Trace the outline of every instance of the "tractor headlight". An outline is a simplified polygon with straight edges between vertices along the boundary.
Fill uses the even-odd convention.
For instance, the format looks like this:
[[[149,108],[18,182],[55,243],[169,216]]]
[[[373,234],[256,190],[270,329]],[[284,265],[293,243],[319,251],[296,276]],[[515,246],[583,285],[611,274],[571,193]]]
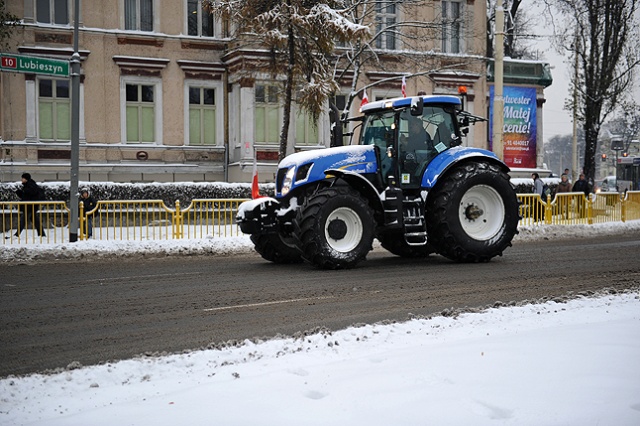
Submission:
[[[281,192],[282,196],[285,196],[290,190],[293,184],[293,178],[295,174],[295,167],[291,167],[286,173],[285,177],[283,181]]]

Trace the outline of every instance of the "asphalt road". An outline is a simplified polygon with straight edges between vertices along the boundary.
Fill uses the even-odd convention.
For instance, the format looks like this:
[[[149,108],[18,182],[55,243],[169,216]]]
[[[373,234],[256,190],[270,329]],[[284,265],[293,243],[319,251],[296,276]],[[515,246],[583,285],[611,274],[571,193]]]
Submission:
[[[389,320],[406,320],[412,315],[430,315],[450,308],[481,307],[497,302],[525,301],[605,288],[627,289],[640,286],[640,235],[640,230],[632,235],[516,244],[501,257],[484,264],[458,264],[436,255],[418,261],[396,257],[381,249],[375,250],[357,269],[342,271],[316,270],[307,265],[277,265],[266,262],[254,254],[223,257],[172,257],[149,259],[142,256],[128,259],[8,265],[0,265],[0,377],[25,374],[67,366],[73,362],[88,365],[129,358],[141,353],[154,354],[215,346],[228,341],[293,334],[322,327],[334,330],[355,324]]]

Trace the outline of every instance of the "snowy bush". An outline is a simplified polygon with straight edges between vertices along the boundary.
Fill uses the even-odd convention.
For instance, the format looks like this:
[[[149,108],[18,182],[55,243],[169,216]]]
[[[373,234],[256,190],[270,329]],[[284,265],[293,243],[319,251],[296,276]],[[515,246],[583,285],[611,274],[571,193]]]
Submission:
[[[87,188],[96,200],[162,200],[168,207],[173,207],[178,199],[182,206],[187,206],[194,199],[230,199],[251,198],[251,185],[247,183],[224,183],[220,182],[202,183],[129,183],[94,182],[79,182],[79,188]],[[69,201],[69,183],[48,183],[38,183],[45,188],[46,199],[52,201]],[[15,191],[21,187],[21,183],[0,183],[0,201],[19,201]],[[273,196],[275,188],[273,184],[261,184],[260,189],[261,194]]]

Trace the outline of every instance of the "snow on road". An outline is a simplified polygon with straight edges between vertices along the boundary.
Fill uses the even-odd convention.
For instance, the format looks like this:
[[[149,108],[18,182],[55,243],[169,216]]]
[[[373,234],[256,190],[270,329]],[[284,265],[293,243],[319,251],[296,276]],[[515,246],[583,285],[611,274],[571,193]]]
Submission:
[[[431,318],[418,318],[402,323],[365,325],[334,332],[321,331],[291,338],[279,338],[160,357],[143,357],[85,368],[73,363],[65,371],[0,379],[0,425],[250,425],[561,425],[640,425],[640,288],[624,292],[607,291],[543,303],[526,304]],[[103,243],[91,241],[56,247],[0,248],[0,258],[11,263],[56,258],[79,258],[105,255],[211,253],[228,254],[252,250],[250,242],[245,236],[222,240],[130,243]],[[580,238],[588,235],[625,233],[640,231],[640,220],[623,224],[522,229],[517,241],[528,241],[543,238]]]

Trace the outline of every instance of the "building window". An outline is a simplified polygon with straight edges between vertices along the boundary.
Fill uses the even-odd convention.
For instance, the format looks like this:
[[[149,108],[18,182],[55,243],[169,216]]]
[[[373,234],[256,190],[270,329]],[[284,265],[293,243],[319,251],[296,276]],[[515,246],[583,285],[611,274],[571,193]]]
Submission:
[[[462,13],[462,3],[458,1],[442,1],[442,51],[449,53],[462,53],[462,32],[463,28]]]
[[[124,8],[125,30],[149,31],[153,31],[153,0],[124,0]]]
[[[396,31],[395,27],[397,19],[396,12],[396,5],[394,1],[380,1],[376,3],[376,33],[380,35],[376,38],[376,47],[380,49],[385,49],[392,50],[396,49]]]
[[[215,89],[211,88],[190,86],[188,89],[189,103],[189,145],[215,145],[216,141],[216,117],[215,94]]]
[[[202,0],[187,0],[187,17],[188,35],[193,36],[210,37],[214,37],[214,28],[213,15],[202,6]]]
[[[307,113],[303,111],[298,111],[295,118],[295,141],[296,145],[318,145],[318,126],[314,124],[311,116]]]
[[[255,143],[276,144],[279,142],[279,135],[281,123],[280,106],[278,102],[278,87],[270,85],[255,85]]]
[[[38,79],[38,117],[39,121],[38,126],[40,140],[53,141],[70,141],[71,116],[71,112],[69,90],[69,80]]]
[[[155,103],[156,95],[155,97],[156,87],[152,84],[136,84],[128,83],[125,86],[126,100],[126,143],[151,143],[156,141],[155,132],[156,116],[155,111],[156,107]]]
[[[64,25],[69,24],[69,17],[68,0],[36,0],[36,20],[41,23],[58,24]]]

